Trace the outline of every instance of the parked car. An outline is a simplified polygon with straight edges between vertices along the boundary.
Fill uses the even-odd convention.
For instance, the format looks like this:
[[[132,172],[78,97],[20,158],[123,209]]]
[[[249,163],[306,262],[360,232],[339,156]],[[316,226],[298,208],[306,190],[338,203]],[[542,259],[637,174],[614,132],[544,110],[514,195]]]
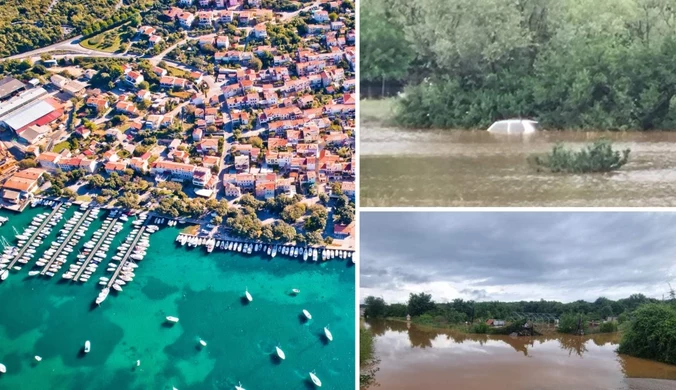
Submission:
[[[511,119],[509,120],[504,120],[498,121],[494,123],[488,128],[488,132],[500,134],[528,134],[533,133],[541,129],[537,121],[522,119]]]

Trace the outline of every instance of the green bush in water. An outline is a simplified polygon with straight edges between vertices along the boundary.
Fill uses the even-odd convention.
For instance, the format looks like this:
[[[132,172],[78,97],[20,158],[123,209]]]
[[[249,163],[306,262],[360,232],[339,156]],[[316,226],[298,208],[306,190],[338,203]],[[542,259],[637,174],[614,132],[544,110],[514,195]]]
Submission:
[[[676,309],[665,304],[654,303],[641,306],[634,313],[625,331],[618,350],[620,353],[642,358],[654,360],[670,364],[676,364]]]
[[[558,331],[561,333],[573,334],[577,334],[579,330],[579,326],[581,326],[581,330],[587,333],[588,326],[588,322],[586,316],[581,314],[569,313],[565,313],[559,318]]]
[[[470,332],[471,333],[482,334],[486,334],[490,332],[490,326],[484,322],[480,322],[480,323],[475,324],[471,327]]]
[[[601,324],[599,328],[599,332],[604,333],[610,333],[617,332],[618,328],[617,322],[611,321],[610,322],[606,322]]]
[[[536,165],[547,169],[554,173],[582,173],[609,172],[619,169],[628,162],[630,149],[619,151],[613,150],[612,143],[606,140],[598,140],[579,151],[570,150],[565,148],[561,143],[554,146],[552,152],[545,157],[535,156],[533,160]]]

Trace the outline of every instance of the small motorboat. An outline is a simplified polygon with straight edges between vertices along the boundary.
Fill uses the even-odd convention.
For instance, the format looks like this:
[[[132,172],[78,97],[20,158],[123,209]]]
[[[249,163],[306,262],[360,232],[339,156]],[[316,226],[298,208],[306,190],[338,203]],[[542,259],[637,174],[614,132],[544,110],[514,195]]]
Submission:
[[[139,367],[140,365],[140,360],[137,360],[136,362],[136,366]]]
[[[246,289],[245,292],[245,296],[248,301],[251,302],[253,299],[251,295],[248,291],[248,289]]]
[[[292,289],[292,293],[295,295],[299,294],[300,292],[300,290],[298,289],[294,289],[296,288]]]
[[[89,340],[87,340],[84,345],[84,351],[85,353],[89,353],[91,348],[91,344]]]
[[[0,363],[0,373],[2,374],[6,373],[6,366],[4,364]]]
[[[285,358],[285,354],[281,348],[277,347],[276,348],[276,352],[278,357],[282,360],[286,359]]]
[[[34,357],[37,362],[40,362],[42,359],[42,357],[37,355]]]
[[[324,327],[324,333],[326,337],[329,341],[333,341],[333,337],[331,333],[327,325],[327,327]]]
[[[322,384],[319,378],[312,372],[310,372],[309,375],[311,379],[315,386],[320,387],[322,386]]]
[[[204,340],[200,339],[199,342],[199,343],[202,347],[206,347],[207,345],[207,344]]]
[[[302,311],[304,315],[308,320],[313,318],[312,317],[311,314],[306,309],[302,309],[304,310]]]
[[[168,322],[175,323],[176,323],[180,320],[179,319],[178,317],[171,316],[167,316],[166,319]]]

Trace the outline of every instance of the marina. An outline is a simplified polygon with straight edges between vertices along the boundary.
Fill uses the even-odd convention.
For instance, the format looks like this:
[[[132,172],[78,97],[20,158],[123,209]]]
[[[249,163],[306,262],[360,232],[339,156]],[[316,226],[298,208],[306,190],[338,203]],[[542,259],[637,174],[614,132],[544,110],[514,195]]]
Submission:
[[[91,251],[87,256],[82,264],[76,271],[72,279],[72,280],[77,281],[84,281],[80,279],[84,273],[88,269],[88,265],[94,260],[99,250],[105,242],[106,237],[110,236],[118,226],[117,223],[117,218],[111,215],[109,220],[104,222],[104,230],[97,243],[93,247]]]
[[[61,244],[54,252],[51,257],[40,272],[41,275],[44,275],[52,269],[52,265],[59,260],[59,257],[66,247],[71,246],[70,242],[83,224],[94,210],[90,209],[83,214],[77,215],[79,219],[75,222],[76,226],[72,228],[65,238]],[[99,210],[96,210],[97,215]],[[62,264],[64,262],[58,261]],[[65,255],[63,259],[65,260]]]
[[[240,382],[249,390],[269,387],[269,378],[274,377],[279,388],[302,390],[316,386],[308,374],[313,371],[326,389],[354,389],[354,303],[350,298],[354,293],[354,269],[349,262],[317,262],[317,266],[309,267],[302,261],[268,261],[276,246],[215,239],[202,239],[203,251],[158,244],[172,241],[180,234],[176,224],[165,222],[160,229],[154,216],[129,216],[124,224],[118,211],[101,210],[101,219],[92,211],[71,207],[62,222],[52,227],[59,233],[43,237],[45,243],[36,250],[36,257],[51,249],[51,258],[39,270],[50,269],[64,255],[67,259],[75,281],[89,275],[103,290],[92,289],[97,284],[55,283],[53,278],[12,278],[0,283],[0,299],[16,316],[0,319],[1,362],[8,372],[0,377],[0,387],[47,388],[65,389],[86,387],[103,389],[156,387],[158,382],[166,388],[201,388],[197,383],[222,388],[235,388]],[[10,223],[0,227],[0,237],[31,223],[34,216],[44,213],[44,208],[36,206],[10,219]],[[302,260],[301,248],[285,249],[280,245],[275,249],[289,260]],[[335,343],[326,343],[324,327],[330,322]],[[283,347],[284,363],[279,365],[270,359]],[[311,310],[314,320],[299,320],[303,309]],[[99,257],[105,245],[117,249],[109,256]],[[84,238],[74,232],[83,232],[88,217],[94,218]],[[253,297],[248,304],[242,303],[246,291]],[[86,271],[95,264],[104,270]],[[89,353],[84,352],[85,341],[89,341]]]
[[[305,261],[317,261],[320,259],[323,261],[334,259],[349,259],[354,263],[353,251],[344,249],[320,248],[305,246],[299,246],[288,244],[269,244],[257,242],[246,242],[234,240],[218,239],[209,236],[205,237],[180,233],[175,240],[178,245],[192,247],[205,247],[209,254],[215,250],[230,251],[248,254],[258,253],[275,258],[279,254],[289,257],[296,258],[301,258]]]
[[[45,228],[46,230],[48,225],[56,215],[57,216],[63,204],[59,203],[55,205],[55,206],[46,218],[43,219],[42,222],[38,223],[38,226],[32,234],[27,238],[25,243],[18,251],[7,267],[8,270],[15,270],[16,264],[20,259],[22,259],[27,250],[29,250],[35,241],[42,233]],[[18,237],[22,235],[18,235]]]

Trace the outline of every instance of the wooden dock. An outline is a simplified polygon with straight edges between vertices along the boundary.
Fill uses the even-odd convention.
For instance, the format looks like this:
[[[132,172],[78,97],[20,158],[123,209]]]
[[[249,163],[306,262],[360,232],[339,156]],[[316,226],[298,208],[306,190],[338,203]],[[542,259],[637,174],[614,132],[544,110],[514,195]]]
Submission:
[[[52,256],[40,273],[40,275],[44,275],[48,271],[51,266],[56,260],[60,254],[65,248],[69,243],[69,242],[80,227],[86,220],[86,218],[90,215],[93,210],[89,209],[82,215],[76,226],[74,226],[64,241]]]
[[[83,272],[86,270],[87,266],[95,256],[96,253],[105,241],[108,236],[114,227],[118,219],[113,217],[110,223],[95,246],[94,246],[82,265],[75,275],[72,279],[74,281],[78,281]]]
[[[108,288],[111,288],[117,278],[122,270],[126,265],[129,260],[129,257],[133,252],[137,244],[143,236],[143,232],[145,231],[146,227],[145,225],[142,225],[139,230],[137,234],[134,238],[127,251],[120,261],[118,266],[115,270],[107,285]]]
[[[45,218],[43,223],[39,226],[33,234],[27,241],[25,245],[21,248],[13,260],[8,265],[7,269],[12,269],[12,268],[20,258],[24,255],[25,251],[29,248],[31,243],[37,238],[40,233],[47,225],[51,220],[56,213],[61,207],[63,203],[59,203],[58,205],[54,207],[52,211],[47,218]]]

